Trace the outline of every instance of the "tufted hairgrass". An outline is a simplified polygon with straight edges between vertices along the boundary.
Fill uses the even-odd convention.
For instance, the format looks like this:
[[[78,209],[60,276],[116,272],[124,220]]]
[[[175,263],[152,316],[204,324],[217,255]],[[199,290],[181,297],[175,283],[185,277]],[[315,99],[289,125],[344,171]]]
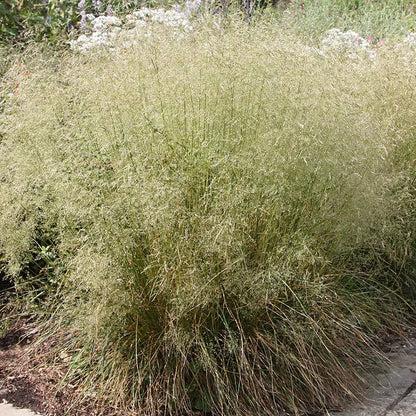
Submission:
[[[31,292],[30,305],[50,305],[49,328],[66,335],[58,350],[71,354],[67,379],[98,399],[120,407],[122,414],[138,409],[144,415],[172,414],[271,415],[287,410],[296,413],[336,407],[347,396],[357,393],[360,366],[379,355],[377,344],[380,333],[400,330],[400,322],[412,313],[415,297],[415,157],[414,134],[416,73],[410,62],[394,58],[394,51],[387,51],[374,62],[316,56],[274,27],[258,25],[250,28],[231,22],[231,29],[203,29],[192,35],[175,39],[167,29],[158,31],[135,47],[87,57],[69,55],[58,60],[37,55],[28,64],[29,77],[14,67],[6,76],[19,82],[19,90],[4,109],[0,150],[0,248],[4,270],[23,296]]]

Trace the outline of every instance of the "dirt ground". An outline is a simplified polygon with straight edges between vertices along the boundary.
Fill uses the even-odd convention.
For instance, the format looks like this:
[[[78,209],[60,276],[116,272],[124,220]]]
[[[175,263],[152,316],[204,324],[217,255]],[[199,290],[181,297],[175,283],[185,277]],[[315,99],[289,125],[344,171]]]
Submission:
[[[41,358],[36,356],[30,347],[36,333],[36,327],[29,323],[23,323],[8,332],[4,338],[0,338],[0,403],[5,401],[19,408],[27,408],[40,413],[44,416],[62,416],[67,414],[81,416],[108,416],[117,414],[114,409],[103,409],[91,403],[77,404],[77,393],[75,387],[66,386],[59,389],[59,384],[66,372],[66,366],[64,362],[57,361],[57,365],[46,364]],[[46,350],[52,349],[57,340],[50,339],[41,347]]]

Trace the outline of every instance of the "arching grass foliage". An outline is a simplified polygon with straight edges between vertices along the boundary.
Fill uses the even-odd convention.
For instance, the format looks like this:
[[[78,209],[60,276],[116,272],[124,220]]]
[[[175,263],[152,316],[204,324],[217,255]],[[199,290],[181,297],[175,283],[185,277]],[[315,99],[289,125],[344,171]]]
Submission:
[[[374,60],[319,56],[271,26],[245,27],[235,23],[228,29],[205,30],[177,38],[164,28],[132,47],[86,57],[69,55],[58,61],[34,56],[24,71],[14,66],[7,76],[20,87],[4,109],[0,156],[0,248],[4,269],[18,288],[31,287],[44,301],[52,299],[54,309],[48,325],[69,335],[61,348],[71,355],[68,378],[101,399],[119,406],[123,415],[133,408],[145,415],[209,413],[216,415],[275,415],[280,409],[298,413],[335,406],[358,385],[356,372],[368,358],[374,357],[379,333],[397,329],[400,321],[411,313],[415,297],[415,139],[414,135],[416,74],[413,63],[398,58],[388,50]]]

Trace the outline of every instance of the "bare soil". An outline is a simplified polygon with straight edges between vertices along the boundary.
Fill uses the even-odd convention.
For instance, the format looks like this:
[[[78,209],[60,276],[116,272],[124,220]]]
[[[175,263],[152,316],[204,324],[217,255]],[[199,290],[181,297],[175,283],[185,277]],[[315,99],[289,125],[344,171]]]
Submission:
[[[42,359],[42,348],[46,351],[54,349],[59,340],[51,338],[40,348],[30,348],[37,331],[35,325],[30,323],[20,323],[18,327],[12,328],[0,341],[0,402],[5,401],[21,408],[28,408],[45,416],[61,416],[66,415],[87,416],[109,416],[118,414],[114,409],[104,409],[96,404],[83,401],[79,405],[79,396],[75,386],[69,386],[59,387],[59,383],[67,371],[67,365],[58,358],[54,366]]]

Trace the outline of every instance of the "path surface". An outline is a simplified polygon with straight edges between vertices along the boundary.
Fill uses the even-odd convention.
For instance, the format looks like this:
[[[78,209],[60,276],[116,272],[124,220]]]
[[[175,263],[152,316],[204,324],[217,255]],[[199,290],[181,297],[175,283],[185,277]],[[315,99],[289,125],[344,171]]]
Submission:
[[[407,341],[395,344],[388,356],[391,362],[388,371],[381,371],[372,373],[369,379],[369,386],[363,394],[366,398],[365,402],[349,404],[343,412],[333,412],[330,416],[416,416],[416,338]]]
[[[26,409],[19,409],[12,406],[11,404],[7,403],[0,403],[0,416],[41,416],[37,413],[35,413],[30,410]]]

